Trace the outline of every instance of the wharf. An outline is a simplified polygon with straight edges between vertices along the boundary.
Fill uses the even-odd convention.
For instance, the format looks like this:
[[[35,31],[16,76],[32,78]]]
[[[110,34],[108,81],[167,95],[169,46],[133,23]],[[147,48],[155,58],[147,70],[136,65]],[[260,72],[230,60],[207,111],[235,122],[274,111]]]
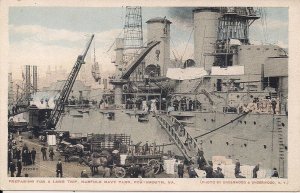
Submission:
[[[21,177],[24,177],[26,173],[30,177],[56,177],[56,165],[59,159],[61,159],[63,167],[63,178],[80,178],[81,172],[85,169],[89,178],[103,178],[104,168],[99,167],[99,173],[92,176],[91,172],[90,167],[84,164],[80,164],[76,161],[64,162],[64,156],[60,155],[60,153],[56,151],[56,147],[54,147],[54,157],[53,161],[50,160],[49,155],[48,146],[47,149],[47,160],[43,161],[42,157],[41,148],[43,145],[39,140],[34,138],[32,139],[29,138],[29,134],[27,132],[23,132],[21,135],[15,134],[14,136],[17,142],[16,146],[21,149],[26,144],[30,151],[35,147],[36,155],[35,164],[24,166],[23,164],[22,168]],[[178,175],[171,175],[163,172],[155,176],[157,178],[173,178]],[[22,141],[18,141],[18,136],[22,136]],[[116,178],[113,172],[110,178]],[[10,172],[8,172],[6,176],[10,177]],[[188,177],[188,174],[186,172],[185,177]],[[15,174],[16,176],[16,171]]]

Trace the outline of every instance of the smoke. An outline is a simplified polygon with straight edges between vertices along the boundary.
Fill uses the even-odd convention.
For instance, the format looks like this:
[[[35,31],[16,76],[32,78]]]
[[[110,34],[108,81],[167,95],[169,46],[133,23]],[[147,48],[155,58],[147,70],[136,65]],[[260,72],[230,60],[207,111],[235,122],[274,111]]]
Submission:
[[[196,8],[194,7],[172,7],[171,9],[170,7],[168,11],[172,20],[180,23],[186,26],[191,27],[193,26],[193,10]]]

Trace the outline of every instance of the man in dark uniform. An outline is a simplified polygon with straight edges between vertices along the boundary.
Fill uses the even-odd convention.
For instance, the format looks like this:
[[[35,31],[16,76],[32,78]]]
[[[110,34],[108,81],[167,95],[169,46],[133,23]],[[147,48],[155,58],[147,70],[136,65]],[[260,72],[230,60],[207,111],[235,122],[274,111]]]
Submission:
[[[17,173],[16,177],[21,177],[22,165],[22,163],[20,159],[19,159],[17,163]]]
[[[195,170],[194,167],[190,166],[188,170],[189,176],[190,178],[194,178],[198,177],[198,175]]]
[[[205,169],[205,165],[207,164],[205,159],[204,156],[204,152],[202,151],[200,151],[198,152],[199,156],[197,160],[198,168],[198,169],[203,170]]]
[[[217,170],[213,173],[213,177],[216,178],[224,178],[224,174],[222,173],[222,169],[219,167],[217,167]]]
[[[128,170],[128,172],[130,176],[130,178],[134,178],[134,164],[132,164]]]
[[[141,170],[139,172],[141,177],[144,178],[145,178],[145,174],[146,172],[145,168],[141,163],[139,169]]]
[[[240,162],[237,162],[235,168],[235,177],[238,178],[246,178],[244,176],[240,175],[241,171],[240,170]]]
[[[133,178],[138,178],[139,176],[140,170],[139,165],[134,165],[133,170]]]
[[[149,145],[147,140],[144,147],[144,149],[146,154],[149,154]]]
[[[14,172],[16,171],[16,167],[14,163],[11,161],[9,167],[11,173],[11,177],[14,177]]]
[[[56,177],[60,177],[58,176],[63,177],[63,171],[62,166],[61,159],[59,159],[57,164],[56,167]]]
[[[273,168],[273,173],[271,177],[279,178],[279,174],[276,168]]]
[[[43,160],[47,160],[47,158],[46,153],[47,149],[44,145],[41,149],[42,154],[43,158]]]
[[[276,114],[276,107],[277,103],[275,99],[273,98],[272,97],[271,103],[273,111],[273,114]]]
[[[177,168],[178,166],[178,170],[177,173],[178,171],[178,176],[179,178],[183,178],[184,170],[184,166],[182,162],[182,161],[178,164]]]
[[[32,164],[35,164],[36,151],[35,148],[32,148],[31,155],[32,160]]]
[[[21,159],[21,151],[18,147],[16,153],[16,158],[17,160]]]
[[[206,172],[206,178],[213,178],[213,165],[212,161],[208,161],[208,166],[207,164],[204,168],[206,169],[204,169]]]

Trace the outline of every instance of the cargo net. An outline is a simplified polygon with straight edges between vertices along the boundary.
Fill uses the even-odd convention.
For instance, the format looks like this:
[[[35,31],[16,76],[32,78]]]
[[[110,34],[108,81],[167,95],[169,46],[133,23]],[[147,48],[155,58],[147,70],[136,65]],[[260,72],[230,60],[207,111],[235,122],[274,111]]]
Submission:
[[[103,150],[107,150],[120,149],[120,147],[125,145],[126,146],[130,145],[131,141],[131,137],[129,135],[121,134],[90,134],[87,139],[90,144],[90,148],[92,152],[100,152]]]

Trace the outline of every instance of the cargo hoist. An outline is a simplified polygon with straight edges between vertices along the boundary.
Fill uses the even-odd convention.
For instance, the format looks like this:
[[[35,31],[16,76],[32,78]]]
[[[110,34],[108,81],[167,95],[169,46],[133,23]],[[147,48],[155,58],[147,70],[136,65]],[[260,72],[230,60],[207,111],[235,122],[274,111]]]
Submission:
[[[83,54],[78,56],[76,61],[63,87],[57,100],[56,101],[55,106],[51,113],[51,114],[48,119],[45,120],[45,124],[43,125],[43,129],[50,130],[54,130],[60,118],[62,113],[64,112],[65,106],[67,104],[68,98],[72,90],[72,88],[74,84],[80,70],[81,66],[85,63],[84,60],[92,42],[94,37],[94,33],[87,43],[86,49],[84,50]]]

